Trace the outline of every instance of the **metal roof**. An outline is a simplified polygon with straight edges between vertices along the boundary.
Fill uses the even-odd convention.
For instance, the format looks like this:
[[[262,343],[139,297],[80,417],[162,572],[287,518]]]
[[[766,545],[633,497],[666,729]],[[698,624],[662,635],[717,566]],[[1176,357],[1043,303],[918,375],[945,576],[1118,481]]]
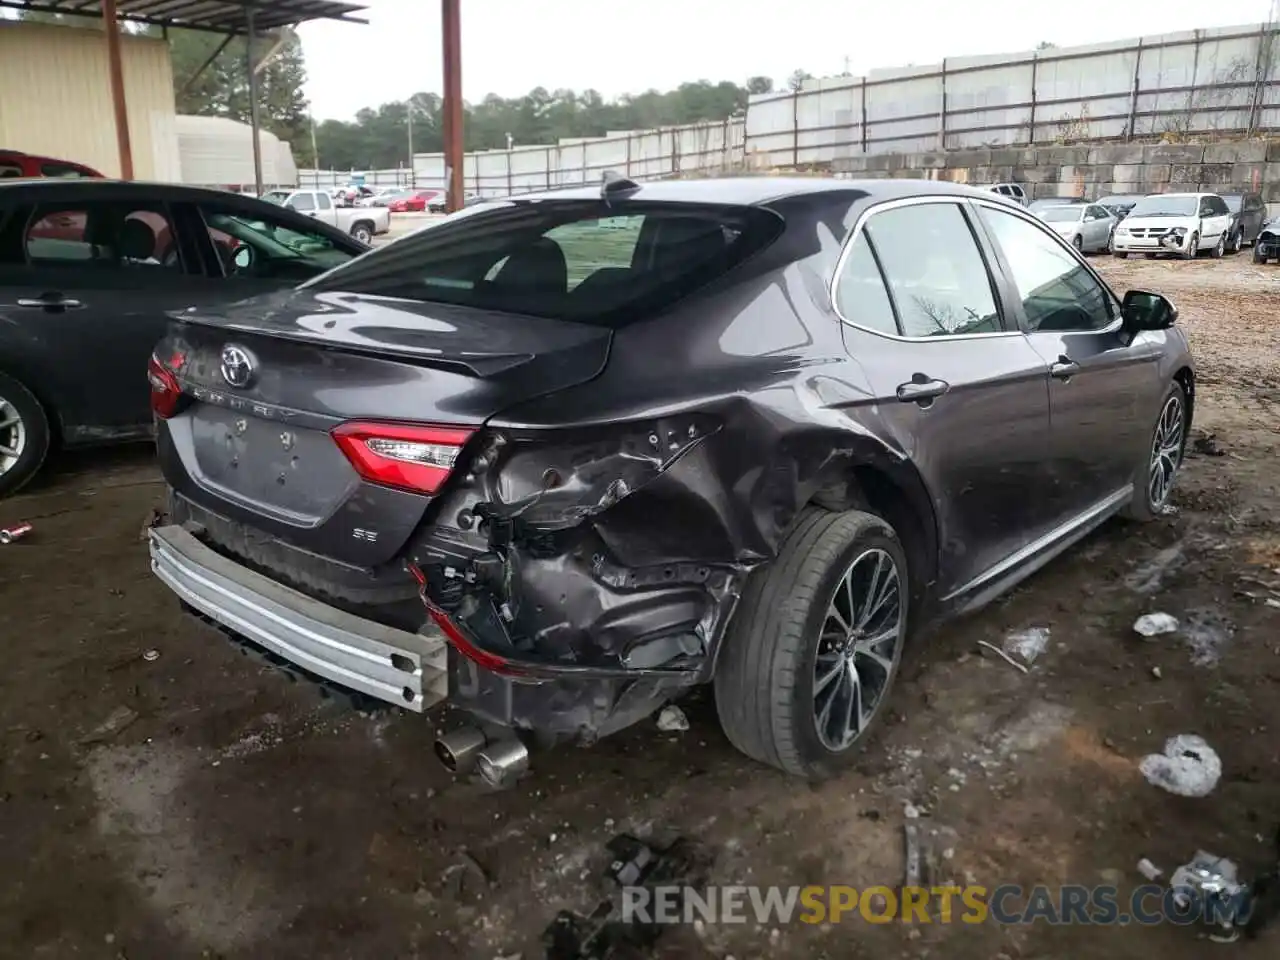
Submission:
[[[247,33],[249,13],[253,14],[254,32],[267,31],[311,20],[323,19],[362,23],[368,21],[353,15],[363,12],[367,7],[336,0],[116,0],[118,19],[167,27],[205,30],[226,34]],[[0,7],[75,16],[98,17],[102,15],[102,0],[0,0]]]

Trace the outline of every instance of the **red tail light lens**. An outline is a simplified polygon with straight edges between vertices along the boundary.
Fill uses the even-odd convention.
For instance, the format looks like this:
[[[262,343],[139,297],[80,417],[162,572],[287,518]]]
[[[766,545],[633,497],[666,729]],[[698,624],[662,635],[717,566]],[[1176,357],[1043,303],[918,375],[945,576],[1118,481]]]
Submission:
[[[174,373],[162,364],[153,353],[148,363],[148,379],[151,387],[150,398],[150,407],[154,414],[161,419],[168,419],[176,413],[182,396],[181,387]]]
[[[362,478],[370,482],[426,494],[435,494],[447,479],[464,445],[473,432],[469,429],[437,426],[353,422],[340,425],[331,432],[334,440]]]

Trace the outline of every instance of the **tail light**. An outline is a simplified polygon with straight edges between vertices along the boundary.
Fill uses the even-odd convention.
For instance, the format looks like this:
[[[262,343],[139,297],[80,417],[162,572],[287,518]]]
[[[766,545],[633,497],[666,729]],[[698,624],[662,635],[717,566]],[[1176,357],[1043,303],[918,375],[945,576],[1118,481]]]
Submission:
[[[340,425],[332,431],[333,439],[362,478],[370,482],[425,494],[435,494],[447,479],[464,445],[474,431],[467,428],[420,425],[353,422]]]
[[[176,414],[182,395],[181,387],[174,373],[161,362],[157,356],[153,354],[148,363],[148,378],[150,385],[150,407],[154,414],[161,419],[167,419]]]

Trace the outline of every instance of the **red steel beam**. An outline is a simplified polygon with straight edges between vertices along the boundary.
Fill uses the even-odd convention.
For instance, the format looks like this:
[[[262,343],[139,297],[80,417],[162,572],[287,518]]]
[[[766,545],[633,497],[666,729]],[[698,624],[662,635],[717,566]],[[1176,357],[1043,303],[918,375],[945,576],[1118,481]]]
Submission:
[[[444,156],[447,173],[446,209],[451,213],[460,209],[464,206],[464,156],[463,109],[461,75],[461,49],[460,0],[442,0],[444,83],[443,110]]]
[[[101,7],[106,37],[110,84],[116,129],[120,171],[122,180],[132,180],[134,175],[131,143],[128,125],[127,103],[125,95],[119,25],[116,0],[102,0]]]

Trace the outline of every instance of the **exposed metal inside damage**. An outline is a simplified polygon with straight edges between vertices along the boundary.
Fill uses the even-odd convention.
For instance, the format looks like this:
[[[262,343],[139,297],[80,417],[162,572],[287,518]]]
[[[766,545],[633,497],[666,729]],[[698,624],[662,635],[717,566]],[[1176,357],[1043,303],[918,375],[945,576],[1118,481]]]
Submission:
[[[804,445],[786,444],[777,422],[747,400],[734,400],[711,412],[684,413],[636,423],[630,429],[562,434],[551,440],[530,431],[496,430],[486,433],[440,499],[436,521],[411,553],[410,571],[418,580],[426,609],[451,642],[450,685],[452,700],[484,720],[553,735],[593,739],[634,723],[683,688],[709,680],[720,643],[751,569],[771,557],[786,525],[822,482],[835,455],[827,444],[824,463],[805,462]],[[746,435],[759,439],[748,457],[736,438]]]

